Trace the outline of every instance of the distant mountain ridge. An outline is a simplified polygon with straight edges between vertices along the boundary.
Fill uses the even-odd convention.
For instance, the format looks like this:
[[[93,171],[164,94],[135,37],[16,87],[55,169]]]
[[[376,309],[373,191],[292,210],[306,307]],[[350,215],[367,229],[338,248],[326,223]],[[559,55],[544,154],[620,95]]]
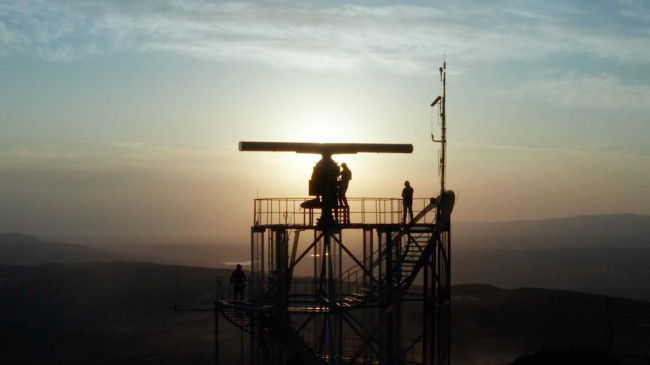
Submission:
[[[16,232],[10,232],[6,233],[0,233],[0,244],[5,245],[33,244],[41,242],[42,241],[34,236],[24,234]]]
[[[566,290],[637,299],[650,302],[650,249],[618,248],[551,249],[455,249],[452,254],[452,272],[451,279],[453,284],[482,282],[504,288],[533,287]]]
[[[478,282],[488,283],[505,288],[514,288],[524,286],[569,290],[639,299],[650,302],[650,216],[630,214],[592,215],[532,221],[492,222],[454,222],[452,228],[452,280],[455,284]]]
[[[529,248],[584,248],[607,247],[630,248],[650,248],[650,216],[633,214],[616,214],[612,215],[590,215],[542,220],[498,222],[453,222],[454,242],[454,247],[460,248],[516,249]]]
[[[50,263],[72,263],[76,262],[111,261],[128,261],[131,257],[100,249],[73,244],[45,241],[33,236],[15,232],[9,233],[0,233],[0,264],[17,265],[32,265]]]
[[[614,215],[596,215],[533,221],[495,222],[452,222],[452,283],[457,284],[481,282],[505,288],[514,288],[524,286],[567,290],[625,297],[650,301],[650,216],[627,214]],[[209,243],[211,241],[185,241],[143,244],[139,242],[129,243],[124,240],[93,245],[65,243],[43,240],[36,237],[18,233],[0,233],[0,264],[13,265],[32,265],[48,263],[73,263],[126,261],[217,268],[224,268],[235,262],[245,264],[250,258],[250,244],[240,239]]]
[[[116,261],[133,262],[144,262],[177,265],[218,268],[229,266],[231,262],[246,264],[250,256],[250,244],[238,245],[199,243],[192,242],[174,243],[167,241],[160,243],[153,242],[145,244],[136,236],[133,243],[127,243],[123,237],[117,242],[108,241],[100,244],[88,244],[68,243],[46,240],[20,233],[13,232],[9,233],[0,233],[0,264],[13,265],[33,265],[54,263],[112,262]]]

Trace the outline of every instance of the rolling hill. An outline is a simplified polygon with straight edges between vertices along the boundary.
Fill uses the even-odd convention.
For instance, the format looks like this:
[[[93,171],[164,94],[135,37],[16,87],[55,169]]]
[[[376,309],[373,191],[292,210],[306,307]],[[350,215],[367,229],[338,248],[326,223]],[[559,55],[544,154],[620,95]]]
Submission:
[[[212,364],[214,360],[214,322],[212,312],[174,312],[175,302],[182,307],[212,309],[216,276],[227,276],[229,271],[201,268],[138,263],[85,263],[81,264],[55,264],[28,266],[0,266],[0,340],[3,344],[3,359],[8,363],[30,363],[49,362],[71,364],[103,363],[140,364]],[[458,285],[452,288],[452,358],[454,364],[502,364],[513,360],[519,355],[547,348],[584,345],[603,346],[606,338],[606,313],[602,296],[544,289],[501,289],[491,285]],[[614,298],[613,303],[616,352],[648,359],[650,338],[650,303]],[[221,320],[220,334],[223,363],[237,363],[240,348],[239,331]],[[408,325],[419,326],[422,322],[419,312],[407,312],[403,320]]]

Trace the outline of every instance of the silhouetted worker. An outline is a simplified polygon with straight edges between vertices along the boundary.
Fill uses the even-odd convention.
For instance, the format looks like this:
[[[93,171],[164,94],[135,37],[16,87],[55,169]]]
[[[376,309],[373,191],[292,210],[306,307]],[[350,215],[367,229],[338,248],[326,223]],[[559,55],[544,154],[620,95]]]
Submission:
[[[404,187],[402,191],[403,207],[403,213],[402,224],[405,224],[407,211],[409,212],[410,219],[409,223],[413,221],[413,210],[412,212],[413,195],[414,189],[410,185],[409,181],[404,181]]]
[[[351,180],[352,176],[351,170],[348,168],[346,163],[341,163],[342,169],[339,175],[340,177],[338,188],[338,200],[339,204],[345,207],[349,207],[346,195],[347,190],[349,185],[349,181]]]
[[[337,203],[337,178],[339,174],[339,166],[331,157],[331,153],[323,153],[323,157],[314,167],[310,184],[310,195],[317,195],[321,197],[322,213],[319,226],[326,227],[335,222],[331,212],[335,207]]]
[[[240,301],[244,299],[244,291],[245,285],[247,278],[245,274],[241,268],[243,267],[239,264],[237,264],[236,269],[231,273],[230,283],[232,284],[234,292],[234,300],[237,300],[239,292]]]

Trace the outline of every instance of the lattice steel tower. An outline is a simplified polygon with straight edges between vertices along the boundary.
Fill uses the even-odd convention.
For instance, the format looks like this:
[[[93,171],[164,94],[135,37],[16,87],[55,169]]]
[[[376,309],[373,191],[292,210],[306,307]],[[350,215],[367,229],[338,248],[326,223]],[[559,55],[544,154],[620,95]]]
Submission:
[[[221,285],[216,303],[217,310],[228,320],[248,334],[246,363],[253,365],[270,364],[450,364],[450,216],[456,196],[444,187],[446,135],[445,106],[445,68],[440,68],[443,92],[430,106],[439,105],[442,131],[441,144],[441,191],[438,197],[414,199],[413,208],[416,214],[412,221],[403,223],[402,200],[394,198],[347,198],[347,206],[336,199],[336,190],[326,169],[338,168],[331,155],[369,152],[376,153],[411,153],[413,146],[394,144],[364,144],[240,142],[240,151],[286,151],[321,154],[324,158],[315,166],[309,193],[317,198],[289,198],[255,199],[253,222],[251,229],[251,266],[248,278],[247,295],[244,301],[229,300],[227,286]]]

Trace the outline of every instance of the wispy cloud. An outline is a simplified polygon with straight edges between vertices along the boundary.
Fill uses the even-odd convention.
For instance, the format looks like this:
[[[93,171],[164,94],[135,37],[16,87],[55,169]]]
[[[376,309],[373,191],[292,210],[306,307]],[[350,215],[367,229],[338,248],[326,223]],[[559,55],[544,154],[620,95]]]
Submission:
[[[611,109],[611,110],[624,108],[629,109],[640,109],[650,111],[650,86],[642,84],[627,84],[623,82],[616,76],[607,74],[593,75],[585,75],[570,73],[556,78],[532,81],[508,92],[502,92],[503,95],[520,99],[525,99],[549,104],[562,107],[571,107],[599,109],[604,110]]]
[[[45,144],[26,146],[4,149],[0,149],[0,167],[15,168],[72,168],[80,170],[140,169],[145,170],[164,170],[172,172],[193,170],[197,171],[209,169],[215,171],[219,170],[219,166],[215,161],[222,161],[225,155],[229,153],[227,148],[202,149],[181,148],[140,141],[117,141],[106,143],[102,146],[91,146],[84,149],[78,145],[75,150],[54,144]],[[230,146],[229,150],[235,150]]]
[[[111,163],[115,163],[132,167],[160,168],[173,169],[184,169],[214,167],[216,161],[218,161],[224,152],[219,150],[179,148],[138,141],[116,141],[105,144],[112,150],[108,153],[114,155],[116,159],[111,159]]]
[[[629,18],[634,19],[640,20],[646,22],[650,21],[650,6],[646,1],[642,0],[618,0],[622,8],[622,15]]]
[[[82,158],[83,158],[84,154],[64,151],[56,144],[41,144],[43,145],[29,146],[22,146],[9,150],[4,153],[0,152],[0,157],[4,155],[10,159],[22,161],[35,161],[72,160],[77,161]]]
[[[123,2],[85,1],[38,1],[5,2],[0,8],[0,54],[30,53],[50,60],[73,60],[105,52],[174,52],[190,56],[225,61],[265,63],[278,67],[347,71],[373,68],[406,73],[426,69],[445,52],[467,62],[494,62],[506,59],[540,59],[556,53],[584,54],[642,63],[650,62],[650,49],[647,45],[650,26],[643,3],[625,1],[607,8],[589,2],[535,1],[438,3],[427,6],[404,3],[377,6],[305,4],[301,2],[227,3],[183,0]]]
[[[451,146],[456,146],[460,148],[467,149],[493,150],[497,151],[516,152],[543,154],[576,155],[605,156],[616,158],[650,161],[650,155],[630,152],[628,151],[615,149],[616,146],[608,144],[597,144],[572,147],[573,148],[517,145],[497,144],[488,144],[469,142],[454,142]]]

